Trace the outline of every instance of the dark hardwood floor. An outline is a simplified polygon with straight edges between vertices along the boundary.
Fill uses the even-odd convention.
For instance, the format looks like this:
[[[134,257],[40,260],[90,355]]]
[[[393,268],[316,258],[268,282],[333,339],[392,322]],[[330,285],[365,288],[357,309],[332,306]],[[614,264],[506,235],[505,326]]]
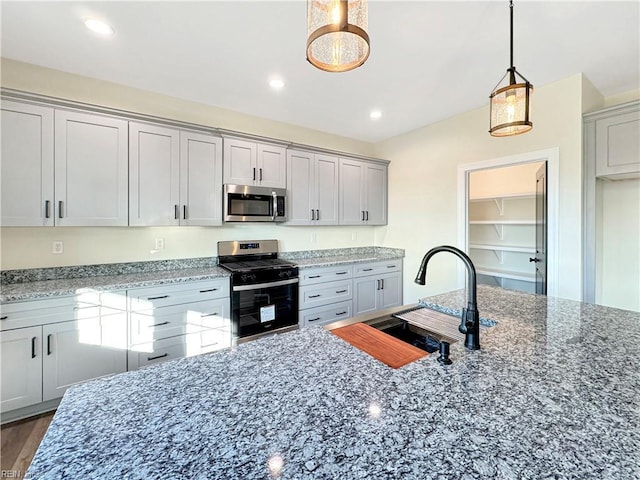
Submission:
[[[27,419],[15,422],[2,426],[0,433],[1,440],[0,451],[2,478],[23,478],[52,419],[55,412],[50,412],[45,414]]]

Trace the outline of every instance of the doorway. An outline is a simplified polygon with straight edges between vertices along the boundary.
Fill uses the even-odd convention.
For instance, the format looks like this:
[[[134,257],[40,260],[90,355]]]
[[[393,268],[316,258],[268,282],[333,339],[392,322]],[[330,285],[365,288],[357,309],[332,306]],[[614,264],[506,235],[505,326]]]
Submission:
[[[478,282],[532,293],[557,294],[557,239],[558,149],[556,148],[458,166],[458,198],[459,244],[475,263],[478,276]],[[536,194],[542,187],[545,195]],[[460,271],[460,278],[464,278],[464,272]]]

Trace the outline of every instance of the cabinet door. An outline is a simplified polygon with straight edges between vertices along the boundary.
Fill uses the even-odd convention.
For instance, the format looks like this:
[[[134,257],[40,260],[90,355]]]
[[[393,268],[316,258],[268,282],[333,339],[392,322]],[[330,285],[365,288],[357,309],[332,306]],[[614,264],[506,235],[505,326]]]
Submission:
[[[0,411],[3,412],[42,402],[42,343],[41,326],[0,332],[1,382],[1,391]]]
[[[640,173],[640,113],[635,111],[596,121],[596,176],[602,176]]]
[[[344,225],[355,224],[362,224],[364,220],[363,191],[363,176],[364,167],[363,163],[355,160],[345,159],[340,159],[339,185],[339,222]]]
[[[53,226],[53,218],[54,132],[53,109],[7,101],[3,101],[1,117],[1,168],[0,184],[1,226]]]
[[[223,142],[224,148],[224,159],[223,172],[225,184],[252,185],[256,184],[258,176],[257,167],[257,146],[255,143],[242,140],[225,138]]]
[[[300,151],[289,151],[287,155],[287,224],[294,225],[308,225],[314,223],[311,218],[315,218],[315,210],[319,207],[311,200],[316,197],[314,179],[314,156],[312,153]]]
[[[181,225],[195,225],[199,226],[222,225],[222,139],[213,136],[198,133],[180,132],[181,147],[180,158],[180,202],[181,206],[180,221]]]
[[[60,226],[128,226],[128,153],[127,122],[123,120],[83,113],[60,110],[55,111],[55,225]]]
[[[368,225],[383,225],[387,223],[387,166],[372,164],[365,164],[364,171],[366,197],[365,220]]]
[[[179,132],[173,129],[131,122],[129,126],[130,138],[130,166],[129,183],[130,200],[129,224],[136,226],[170,226],[179,224],[179,152]]]
[[[317,154],[315,156],[316,163],[315,170],[315,176],[317,207],[316,223],[320,225],[337,225],[339,220],[338,215],[338,203],[339,199],[338,192],[338,178],[339,160],[335,157]]]
[[[286,188],[287,181],[286,178],[286,149],[279,146],[264,144],[257,144],[257,184],[262,186],[274,188]]]
[[[354,316],[365,313],[374,311],[378,309],[378,293],[379,277],[369,276],[371,277],[362,277],[353,279],[354,291]]]
[[[62,397],[67,388],[77,383],[111,374],[126,372],[127,350],[127,312],[121,312],[43,326],[43,383],[43,401]]]
[[[378,292],[379,298],[378,305],[378,309],[383,309],[403,304],[402,303],[402,273],[393,273],[379,277],[381,284]]]

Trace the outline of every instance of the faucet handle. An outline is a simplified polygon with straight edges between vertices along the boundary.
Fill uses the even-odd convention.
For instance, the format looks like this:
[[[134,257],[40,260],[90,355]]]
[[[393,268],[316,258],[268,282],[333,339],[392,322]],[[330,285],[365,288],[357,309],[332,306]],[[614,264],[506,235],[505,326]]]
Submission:
[[[463,334],[467,334],[467,308],[463,308],[461,316],[461,322],[458,328],[459,332]]]

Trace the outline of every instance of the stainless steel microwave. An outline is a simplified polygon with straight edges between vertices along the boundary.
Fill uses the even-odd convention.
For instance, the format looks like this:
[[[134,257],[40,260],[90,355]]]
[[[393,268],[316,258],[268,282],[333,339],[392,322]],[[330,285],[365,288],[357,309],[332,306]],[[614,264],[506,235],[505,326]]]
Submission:
[[[256,186],[224,184],[223,211],[224,222],[284,222],[286,219],[286,212],[285,205],[286,189]]]

